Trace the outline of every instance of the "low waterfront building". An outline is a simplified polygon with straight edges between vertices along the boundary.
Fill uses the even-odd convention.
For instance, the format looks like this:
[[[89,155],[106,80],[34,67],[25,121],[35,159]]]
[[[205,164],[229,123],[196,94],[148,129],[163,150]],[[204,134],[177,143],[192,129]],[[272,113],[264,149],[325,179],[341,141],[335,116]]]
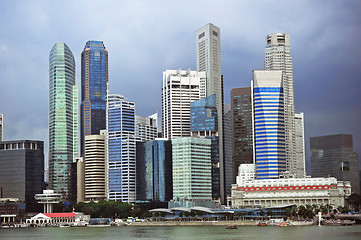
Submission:
[[[77,215],[77,213],[72,212],[70,213],[40,213],[36,215],[31,218],[26,220],[26,223],[33,224],[44,224],[71,223],[75,222],[76,217]]]
[[[293,204],[297,206],[309,204],[310,205],[329,205],[334,208],[340,206],[345,207],[345,200],[351,193],[351,187],[350,182],[344,181],[337,181],[337,179],[333,177],[328,178],[299,178],[277,179],[250,180],[245,182],[241,185],[234,184],[231,189],[232,193],[228,200],[228,205],[234,208],[265,207],[287,204]]]
[[[25,209],[25,203],[21,202],[20,203],[18,198],[0,198],[0,224],[7,223],[12,223],[17,222],[24,217]]]

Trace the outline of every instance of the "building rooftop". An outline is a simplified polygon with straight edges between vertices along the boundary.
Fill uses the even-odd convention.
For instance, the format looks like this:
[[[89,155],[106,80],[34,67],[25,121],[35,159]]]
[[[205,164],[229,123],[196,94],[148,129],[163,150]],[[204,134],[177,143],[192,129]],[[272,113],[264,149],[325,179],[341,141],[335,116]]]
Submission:
[[[71,217],[75,217],[77,214],[73,212],[69,213],[43,213],[43,215],[44,215],[51,218],[58,218]]]

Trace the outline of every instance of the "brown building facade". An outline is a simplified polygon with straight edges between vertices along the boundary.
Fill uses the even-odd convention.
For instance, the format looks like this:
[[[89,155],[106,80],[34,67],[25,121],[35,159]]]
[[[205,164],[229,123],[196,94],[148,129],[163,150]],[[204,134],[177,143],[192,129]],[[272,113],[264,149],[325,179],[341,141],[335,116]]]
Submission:
[[[245,87],[243,88],[235,88],[231,90],[231,99],[232,121],[232,133],[233,131],[232,140],[232,152],[233,150],[232,159],[233,179],[233,183],[237,182],[236,181],[236,177],[238,174],[238,168],[240,164],[248,164],[253,163],[253,147],[252,124],[252,106],[251,87]]]

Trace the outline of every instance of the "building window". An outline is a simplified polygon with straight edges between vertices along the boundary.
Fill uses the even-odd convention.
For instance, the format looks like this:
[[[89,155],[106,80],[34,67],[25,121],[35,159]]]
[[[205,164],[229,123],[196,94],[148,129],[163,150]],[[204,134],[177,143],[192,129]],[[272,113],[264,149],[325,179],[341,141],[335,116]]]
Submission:
[[[344,161],[342,162],[341,163],[341,171],[349,171],[350,170],[349,163],[350,162]]]

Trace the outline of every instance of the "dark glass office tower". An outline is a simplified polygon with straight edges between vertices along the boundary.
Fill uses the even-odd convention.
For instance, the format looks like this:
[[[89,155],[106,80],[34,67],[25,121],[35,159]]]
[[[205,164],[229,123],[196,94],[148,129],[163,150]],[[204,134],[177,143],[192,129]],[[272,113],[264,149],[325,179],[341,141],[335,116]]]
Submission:
[[[233,142],[232,140],[233,148],[232,146],[233,153],[232,155],[233,183],[236,183],[236,177],[238,174],[238,169],[240,164],[253,164],[253,147],[252,124],[252,106],[251,87],[245,87],[243,88],[235,88],[231,90],[231,100],[232,122],[232,132]]]
[[[332,135],[316,137],[310,137],[311,159],[311,177],[336,177],[340,181],[350,181],[352,193],[360,194],[360,184],[358,162],[358,155],[353,150],[353,142],[352,135],[348,134],[340,134],[336,135]]]
[[[84,145],[85,135],[89,135],[100,134],[100,130],[106,129],[106,100],[108,89],[108,53],[102,41],[88,41],[86,44],[81,56],[81,86],[82,84],[81,95],[81,156],[84,156]]]
[[[34,195],[41,193],[45,189],[44,176],[44,151],[43,147],[44,145],[43,141],[19,140],[21,141],[0,141],[0,186],[3,198],[17,198],[21,201],[25,201],[26,205],[26,212],[36,212],[41,211],[42,206],[38,204],[34,198]]]
[[[146,201],[155,203],[160,202],[169,202],[173,197],[172,165],[172,146],[170,140],[153,140],[155,141],[141,142],[137,142],[137,160],[136,164],[137,172],[137,201]]]

